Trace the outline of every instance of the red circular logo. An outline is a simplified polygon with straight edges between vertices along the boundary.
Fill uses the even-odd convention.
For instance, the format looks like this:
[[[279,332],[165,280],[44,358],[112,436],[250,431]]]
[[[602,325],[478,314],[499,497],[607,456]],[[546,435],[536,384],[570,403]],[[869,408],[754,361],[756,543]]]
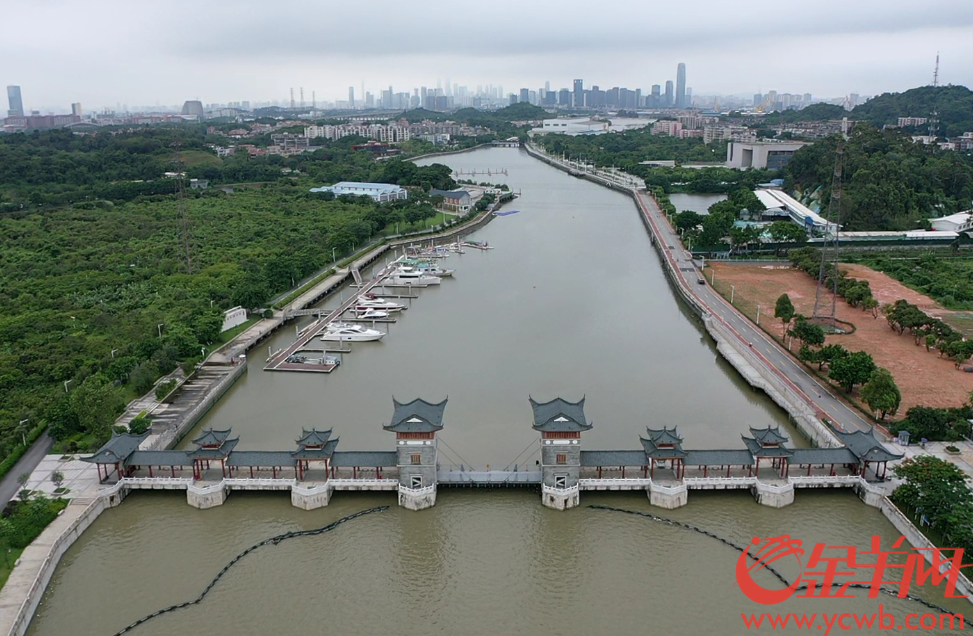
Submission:
[[[765,589],[753,580],[751,573],[762,569],[781,558],[792,556],[797,560],[800,571],[804,570],[800,557],[804,553],[801,540],[791,539],[789,535],[782,535],[778,537],[763,539],[754,536],[752,543],[741,554],[736,563],[736,579],[743,593],[754,602],[767,605],[777,604],[790,598],[800,584],[799,576],[787,587],[779,590]]]

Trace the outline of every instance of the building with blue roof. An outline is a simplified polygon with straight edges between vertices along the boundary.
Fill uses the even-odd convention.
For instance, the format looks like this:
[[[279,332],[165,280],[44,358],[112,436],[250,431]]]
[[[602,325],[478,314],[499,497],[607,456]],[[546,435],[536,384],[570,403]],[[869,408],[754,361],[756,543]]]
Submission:
[[[382,202],[408,199],[408,193],[406,189],[393,184],[354,182],[346,182],[342,181],[333,185],[310,189],[311,192],[332,192],[336,197],[344,195],[368,196],[377,202]]]

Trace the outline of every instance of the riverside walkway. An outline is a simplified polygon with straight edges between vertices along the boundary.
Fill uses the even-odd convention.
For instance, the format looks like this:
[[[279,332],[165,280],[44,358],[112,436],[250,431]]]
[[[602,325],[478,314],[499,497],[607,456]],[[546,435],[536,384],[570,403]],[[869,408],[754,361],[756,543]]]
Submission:
[[[830,392],[830,388],[822,385],[799,363],[709,286],[696,282],[703,276],[699,266],[685,249],[655,200],[636,177],[615,171],[592,170],[580,172],[574,164],[546,154],[541,149],[528,145],[527,152],[556,167],[606,186],[626,192],[633,196],[641,213],[681,295],[707,320],[715,321],[720,332],[732,338],[735,350],[753,358],[742,363],[746,366],[759,365],[783,384],[792,398],[789,402],[800,401],[793,406],[813,412],[818,420],[826,419],[841,429],[867,431],[873,428],[868,421]],[[721,353],[730,358],[732,353],[721,349]],[[730,359],[734,366],[740,365],[740,360]]]

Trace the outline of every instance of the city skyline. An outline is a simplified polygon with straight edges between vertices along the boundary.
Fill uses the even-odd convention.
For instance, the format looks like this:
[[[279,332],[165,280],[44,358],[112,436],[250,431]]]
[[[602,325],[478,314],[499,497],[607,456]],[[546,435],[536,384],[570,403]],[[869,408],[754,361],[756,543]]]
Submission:
[[[463,7],[468,29],[415,38],[436,17],[454,13],[456,8],[439,0],[424,3],[420,10],[394,7],[365,42],[354,29],[335,29],[322,38],[316,20],[291,20],[285,38],[270,29],[252,0],[229,6],[218,2],[201,7],[178,0],[167,13],[110,0],[99,16],[64,0],[50,0],[44,30],[14,29],[0,44],[0,59],[5,60],[0,82],[24,87],[25,110],[65,109],[77,101],[93,109],[119,104],[178,104],[197,97],[206,102],[287,101],[290,89],[304,87],[308,102],[313,91],[321,101],[345,100],[349,85],[375,94],[391,85],[410,90],[450,76],[453,83],[503,85],[507,94],[551,82],[553,91],[570,85],[575,77],[603,87],[624,86],[648,93],[652,85],[674,80],[676,63],[686,63],[694,93],[744,95],[768,90],[829,96],[899,91],[930,83],[936,52],[941,54],[940,82],[969,85],[973,76],[973,4],[960,0],[936,0],[918,13],[912,3],[865,0],[850,6],[829,0],[812,17],[794,12],[754,14],[704,0],[688,21],[679,7],[621,6],[608,15],[588,15],[583,28],[548,15],[552,7],[515,5],[507,0],[485,7]],[[31,7],[14,4],[5,14],[10,24],[31,24]],[[328,7],[328,23],[355,22],[354,7]],[[496,30],[494,18],[506,8],[519,17],[517,22]],[[813,55],[767,55],[773,41],[791,51],[814,51]],[[321,13],[321,7],[298,0],[291,15]],[[198,18],[188,22],[178,18],[183,7]],[[557,6],[560,15],[570,14],[573,4]],[[90,38],[100,28],[112,37]],[[214,34],[208,25],[216,23],[222,27]],[[535,32],[541,22],[552,28]]]

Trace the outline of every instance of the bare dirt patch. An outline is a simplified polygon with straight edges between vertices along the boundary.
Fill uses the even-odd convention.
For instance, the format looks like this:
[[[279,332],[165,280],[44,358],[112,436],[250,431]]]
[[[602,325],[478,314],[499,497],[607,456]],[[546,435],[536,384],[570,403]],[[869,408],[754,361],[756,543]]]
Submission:
[[[912,406],[954,407],[964,403],[973,389],[973,375],[956,369],[953,363],[940,357],[935,350],[927,352],[924,346],[916,346],[909,332],[901,336],[890,328],[883,315],[876,318],[837,299],[837,318],[855,324],[855,333],[828,336],[827,343],[837,343],[852,351],[863,350],[868,352],[878,365],[891,371],[902,394],[899,418]],[[732,284],[735,305],[754,321],[760,305],[760,324],[780,341],[782,330],[781,322],[773,317],[776,300],[783,292],[789,295],[797,312],[810,316],[815,302],[816,280],[799,270],[770,266],[711,263],[716,275],[716,289],[729,299]],[[841,265],[853,277],[868,280],[877,300],[884,304],[903,298],[933,315],[950,314],[931,299],[904,286],[884,274],[860,265]],[[833,295],[826,293],[825,302],[830,305]]]

